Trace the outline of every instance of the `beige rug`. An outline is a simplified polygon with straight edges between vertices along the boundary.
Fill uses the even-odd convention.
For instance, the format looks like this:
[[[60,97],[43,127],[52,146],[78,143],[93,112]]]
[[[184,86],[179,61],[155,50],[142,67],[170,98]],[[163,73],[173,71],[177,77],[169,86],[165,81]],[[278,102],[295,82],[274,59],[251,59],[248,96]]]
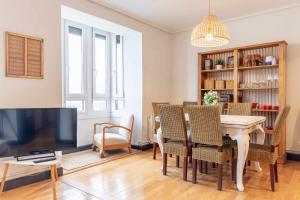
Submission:
[[[133,149],[131,154],[129,154],[127,149],[119,149],[121,150],[117,150],[105,151],[105,158],[101,159],[99,155],[99,152],[97,152],[90,150],[82,151],[74,153],[64,155],[62,161],[61,166],[64,170],[64,174],[67,173],[73,172],[79,170],[83,168],[91,167],[103,163],[117,159],[132,155],[137,153],[140,151],[134,150]]]

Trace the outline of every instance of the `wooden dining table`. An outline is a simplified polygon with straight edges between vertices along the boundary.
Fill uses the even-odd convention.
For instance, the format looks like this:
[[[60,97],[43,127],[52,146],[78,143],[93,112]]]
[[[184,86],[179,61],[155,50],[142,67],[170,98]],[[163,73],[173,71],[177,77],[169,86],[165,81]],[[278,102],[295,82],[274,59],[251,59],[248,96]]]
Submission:
[[[258,144],[263,144],[265,140],[265,133],[262,127],[262,123],[266,121],[266,117],[262,116],[249,116],[227,115],[220,115],[222,131],[224,134],[228,134],[231,139],[237,141],[238,151],[237,166],[236,175],[237,187],[238,191],[244,191],[243,178],[243,171],[249,148],[249,142],[250,138],[249,134],[256,131],[257,135],[256,142]],[[161,129],[157,130],[157,140],[162,153],[163,151],[163,139]],[[255,168],[257,172],[263,171],[260,167],[259,162],[255,162]],[[187,113],[185,113],[185,119],[188,124],[189,122],[189,117]],[[155,120],[159,122],[160,120],[158,115]]]

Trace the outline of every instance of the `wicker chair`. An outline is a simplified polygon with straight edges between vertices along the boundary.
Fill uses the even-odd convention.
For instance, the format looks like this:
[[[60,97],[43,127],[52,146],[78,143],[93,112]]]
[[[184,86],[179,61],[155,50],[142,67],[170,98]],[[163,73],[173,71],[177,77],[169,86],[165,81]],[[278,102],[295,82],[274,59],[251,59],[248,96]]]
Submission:
[[[251,103],[228,103],[228,109],[227,114],[230,115],[238,115],[251,116],[252,112],[251,105]]]
[[[250,144],[248,153],[247,160],[262,162],[266,162],[269,163],[270,171],[270,175],[271,187],[272,191],[275,191],[275,185],[274,181],[278,182],[277,160],[278,158],[278,147],[281,137],[281,129],[284,127],[286,119],[290,110],[290,106],[285,106],[279,113],[275,121],[274,128],[272,132],[271,141],[271,143],[262,145],[258,144]],[[234,156],[235,162],[236,164],[237,154],[237,149],[235,146],[235,151]]]
[[[166,175],[167,173],[167,154],[172,154],[176,155],[177,161],[176,165],[179,167],[179,156],[183,156],[183,180],[187,181],[187,161],[189,149],[188,145],[187,132],[184,116],[183,110],[182,106],[172,105],[164,105],[159,107],[159,113],[163,138],[163,174]]]
[[[160,122],[155,121],[155,117],[159,116],[159,106],[162,105],[168,105],[171,103],[165,102],[153,102],[152,105],[154,121],[153,128],[153,157],[154,161],[156,159],[157,145],[158,147],[157,139],[157,135],[156,137],[157,131],[160,127]]]
[[[192,182],[196,184],[197,172],[197,160],[203,161],[210,162],[218,164],[218,190],[222,190],[222,181],[223,165],[227,160],[231,160],[232,156],[232,148],[228,145],[223,145],[223,140],[221,128],[221,124],[219,108],[218,106],[189,106],[188,111],[190,119],[191,130],[192,134],[192,141],[193,145],[192,152],[193,174]]]
[[[227,114],[230,115],[238,115],[247,116],[251,116],[252,112],[251,103],[228,103],[228,107]],[[236,141],[233,141],[228,135],[223,137],[224,141],[224,144],[228,144],[235,145],[236,143]]]
[[[188,101],[184,101],[183,104],[183,112],[186,113],[187,113],[187,106],[194,105],[198,105],[198,102]]]

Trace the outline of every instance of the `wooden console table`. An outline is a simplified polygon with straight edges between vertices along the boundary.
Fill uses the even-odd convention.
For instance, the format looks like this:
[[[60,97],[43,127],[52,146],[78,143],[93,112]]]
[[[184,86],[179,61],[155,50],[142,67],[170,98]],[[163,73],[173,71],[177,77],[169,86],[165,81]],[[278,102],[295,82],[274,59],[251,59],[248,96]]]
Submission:
[[[2,179],[0,190],[0,196],[1,196],[3,192],[4,186],[10,165],[15,165],[34,166],[49,166],[50,170],[52,186],[53,196],[53,200],[56,200],[56,182],[58,179],[57,169],[57,165],[61,162],[62,158],[62,156],[61,152],[56,152],[56,160],[51,161],[47,162],[39,163],[34,163],[32,160],[28,161],[18,161],[15,159],[11,159],[3,161],[4,165],[4,169]]]

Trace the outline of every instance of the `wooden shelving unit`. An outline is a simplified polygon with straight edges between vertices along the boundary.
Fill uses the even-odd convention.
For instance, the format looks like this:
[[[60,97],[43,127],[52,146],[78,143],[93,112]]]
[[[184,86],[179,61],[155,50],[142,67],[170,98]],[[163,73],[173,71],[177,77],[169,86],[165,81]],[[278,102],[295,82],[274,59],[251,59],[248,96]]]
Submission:
[[[263,105],[279,106],[281,108],[286,105],[286,101],[285,97],[286,91],[285,85],[286,73],[286,52],[287,44],[284,40],[275,42],[251,45],[227,49],[222,49],[198,54],[198,99],[202,104],[204,94],[211,89],[204,88],[204,80],[234,80],[234,85],[233,89],[212,89],[218,92],[221,96],[222,94],[232,96],[232,102],[245,102],[256,103]],[[266,130],[273,127],[276,117],[279,111],[277,110],[253,109],[253,115],[259,115],[266,116],[267,119],[263,126]],[[277,60],[276,64],[268,65],[260,62],[250,63],[252,66],[244,60],[254,55],[260,55],[263,61],[268,56],[274,56]],[[282,130],[282,135],[281,142],[279,146],[279,162],[284,163],[286,159],[286,155],[285,126]],[[217,59],[221,59],[225,61],[224,69],[215,69],[215,67],[209,70],[205,70],[205,59],[211,59],[214,65]],[[228,57],[232,57],[233,55],[234,65],[229,66]],[[266,141],[270,140],[271,136],[270,134],[266,134]],[[257,87],[260,83],[265,84]],[[240,84],[244,84],[242,88]]]

